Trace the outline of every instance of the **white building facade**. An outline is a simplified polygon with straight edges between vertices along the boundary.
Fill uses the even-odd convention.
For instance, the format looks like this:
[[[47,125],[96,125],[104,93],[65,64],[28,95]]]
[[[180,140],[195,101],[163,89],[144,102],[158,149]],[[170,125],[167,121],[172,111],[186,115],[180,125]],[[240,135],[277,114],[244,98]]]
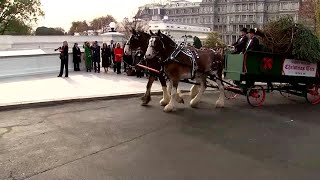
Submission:
[[[149,30],[156,32],[159,30],[164,34],[170,35],[174,41],[178,43],[183,41],[184,40],[184,36],[188,36],[187,41],[190,43],[194,42],[193,41],[193,37],[196,36],[201,40],[204,41],[207,37],[208,33],[210,33],[210,28],[199,26],[184,25],[184,24],[173,23],[169,21],[163,20],[156,20],[154,21],[150,21],[149,24]]]
[[[269,21],[277,19],[282,16],[288,15],[293,17],[295,20],[299,20],[298,13],[300,4],[300,0],[221,0],[204,0],[197,2],[190,2],[186,0],[172,0],[162,4],[150,4],[139,8],[136,18],[142,17],[145,20],[151,20],[153,16],[158,16],[162,18],[168,15],[168,20],[173,23],[207,27],[214,31],[219,32],[223,41],[227,44],[231,44],[236,41],[240,34],[240,30],[244,27],[248,28],[260,28]]]

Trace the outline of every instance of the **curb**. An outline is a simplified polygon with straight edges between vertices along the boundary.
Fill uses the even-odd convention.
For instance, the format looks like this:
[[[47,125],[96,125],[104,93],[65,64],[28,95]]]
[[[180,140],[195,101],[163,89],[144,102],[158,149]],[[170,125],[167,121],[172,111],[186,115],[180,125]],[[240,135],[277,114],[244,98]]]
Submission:
[[[98,101],[109,100],[124,99],[128,99],[140,97],[144,95],[146,93],[135,93],[131,94],[115,95],[108,96],[88,97],[82,97],[78,98],[61,100],[57,100],[42,102],[34,102],[21,104],[17,104],[0,106],[0,111],[19,110],[23,109],[38,108],[43,107],[54,106],[72,103],[83,102]],[[152,96],[157,95],[162,95],[162,91],[157,91],[155,92],[151,92],[151,94]],[[182,93],[190,92],[191,91],[185,90],[181,90]]]

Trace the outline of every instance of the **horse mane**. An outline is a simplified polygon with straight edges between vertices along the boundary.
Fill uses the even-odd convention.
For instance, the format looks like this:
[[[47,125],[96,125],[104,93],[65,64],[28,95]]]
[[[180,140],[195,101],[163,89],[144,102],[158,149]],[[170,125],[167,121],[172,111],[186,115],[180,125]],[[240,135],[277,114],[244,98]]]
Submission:
[[[159,35],[161,39],[162,37],[162,40],[165,46],[173,46],[170,44],[174,44],[174,46],[176,46],[176,42],[173,41],[170,37],[166,35],[161,33],[160,36],[158,33],[158,37]]]
[[[146,35],[150,36],[150,34],[142,30],[135,30],[136,34],[138,34],[143,35],[141,34]]]

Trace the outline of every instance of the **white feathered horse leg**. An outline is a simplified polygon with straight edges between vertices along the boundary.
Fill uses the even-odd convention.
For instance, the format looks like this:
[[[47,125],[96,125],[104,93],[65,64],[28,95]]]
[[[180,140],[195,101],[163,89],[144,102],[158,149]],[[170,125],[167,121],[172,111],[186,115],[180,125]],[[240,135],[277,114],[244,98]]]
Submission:
[[[190,102],[190,106],[193,108],[196,108],[200,102],[201,98],[203,94],[206,89],[206,75],[203,74],[199,76],[197,74],[196,77],[196,82],[200,84],[200,87],[197,94],[196,95]],[[194,92],[195,94],[195,89]]]

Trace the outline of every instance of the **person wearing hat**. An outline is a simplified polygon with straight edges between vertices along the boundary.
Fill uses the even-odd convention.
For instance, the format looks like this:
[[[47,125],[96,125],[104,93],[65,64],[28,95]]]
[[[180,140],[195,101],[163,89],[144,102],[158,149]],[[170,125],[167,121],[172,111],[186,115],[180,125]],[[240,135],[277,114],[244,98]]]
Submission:
[[[246,46],[245,52],[246,51],[259,51],[259,41],[257,37],[255,37],[256,31],[254,29],[250,29],[249,32],[249,40]]]
[[[237,42],[232,45],[233,46],[235,47],[235,52],[232,53],[234,54],[239,54],[244,52],[246,47],[246,45],[248,41],[247,32],[247,28],[243,28],[241,31],[241,35],[238,39]]]

